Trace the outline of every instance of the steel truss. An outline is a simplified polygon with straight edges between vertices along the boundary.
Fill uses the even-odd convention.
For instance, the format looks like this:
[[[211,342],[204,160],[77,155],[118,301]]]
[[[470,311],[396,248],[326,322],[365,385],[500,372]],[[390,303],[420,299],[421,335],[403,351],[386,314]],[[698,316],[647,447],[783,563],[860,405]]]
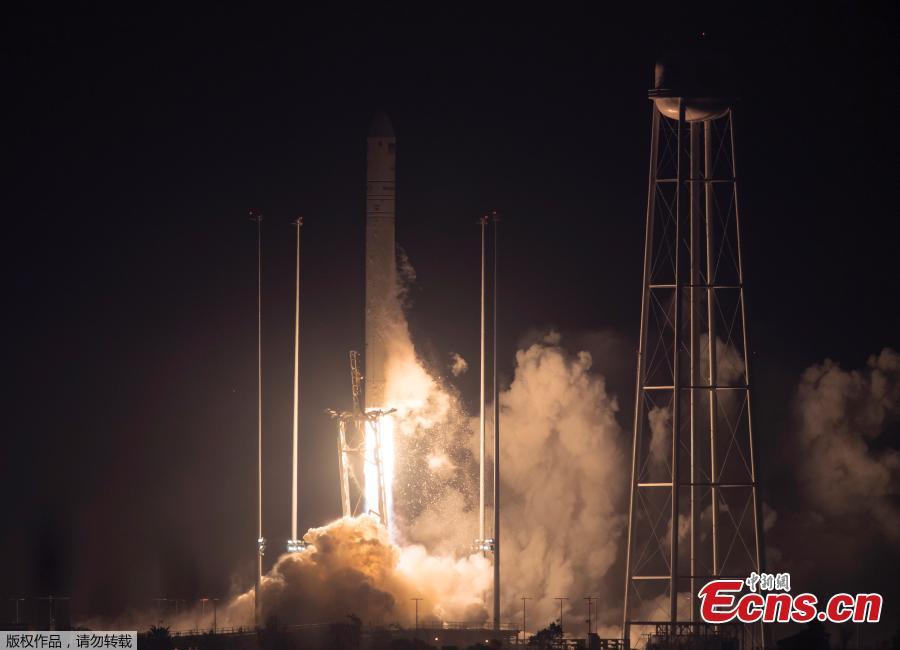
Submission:
[[[712,120],[687,122],[683,98],[678,119],[667,118],[653,107],[640,334],[637,368],[623,626],[623,639],[630,640],[633,626],[684,621],[699,622],[697,592],[710,577],[744,577],[763,568],[762,520],[753,439],[747,329],[734,145],[733,110]],[[759,634],[753,645],[761,645]]]

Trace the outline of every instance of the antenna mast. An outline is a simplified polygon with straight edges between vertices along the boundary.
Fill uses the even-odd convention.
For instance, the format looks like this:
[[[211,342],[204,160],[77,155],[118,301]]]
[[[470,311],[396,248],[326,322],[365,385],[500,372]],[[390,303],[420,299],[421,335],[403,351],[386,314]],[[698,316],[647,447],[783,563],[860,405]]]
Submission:
[[[500,417],[499,391],[497,366],[498,352],[497,346],[498,332],[498,230],[499,216],[496,211],[492,211],[492,219],[494,227],[493,248],[493,305],[492,334],[492,353],[493,357],[492,368],[493,396],[494,436],[494,458],[493,485],[494,507],[493,546],[494,553],[493,564],[493,623],[495,631],[499,631],[500,627],[500,524]]]

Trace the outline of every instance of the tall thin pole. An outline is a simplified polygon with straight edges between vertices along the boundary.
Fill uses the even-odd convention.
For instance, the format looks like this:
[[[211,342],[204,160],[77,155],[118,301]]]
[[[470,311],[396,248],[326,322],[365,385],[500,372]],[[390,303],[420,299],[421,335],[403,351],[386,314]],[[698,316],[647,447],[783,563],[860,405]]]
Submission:
[[[156,598],[152,600],[156,603],[158,625],[162,626],[164,618],[163,615],[167,601],[167,599],[163,598]]]
[[[485,350],[486,331],[485,327],[486,307],[486,228],[488,221],[488,216],[483,216],[479,221],[481,228],[481,287],[480,320],[480,397],[479,420],[480,437],[479,454],[479,487],[480,491],[479,514],[479,544],[483,546],[485,537],[485,458],[486,446],[485,389],[485,367],[486,363]]]
[[[708,369],[709,396],[708,400],[709,414],[710,447],[711,535],[711,568],[713,576],[718,576],[719,571],[718,560],[718,460],[716,443],[717,437],[718,397],[716,386],[718,382],[717,371],[717,342],[715,312],[717,297],[715,287],[717,280],[714,263],[713,242],[714,233],[713,228],[713,192],[710,180],[714,177],[712,143],[712,124],[707,120],[704,125],[705,223],[706,257]]]
[[[11,598],[10,600],[15,601],[16,613],[16,621],[15,619],[16,624],[20,624],[20,602],[24,602],[27,600],[24,598]]]
[[[419,602],[423,600],[423,598],[420,597],[416,598],[411,598],[415,603],[415,634],[414,638],[418,640],[418,610]]]
[[[494,513],[493,540],[494,548],[493,571],[493,623],[495,631],[499,631],[500,627],[500,452],[500,414],[498,372],[497,364],[498,356],[497,342],[498,334],[498,230],[499,216],[494,210],[492,214],[494,227],[493,248],[493,308],[492,331],[492,357],[493,406],[494,428],[494,461],[493,475]]]
[[[48,614],[49,620],[48,625],[50,630],[55,631],[56,629],[56,620],[55,613],[57,608],[53,605],[58,601],[66,601],[70,600],[69,597],[61,597],[50,595],[51,596],[37,598],[37,600],[48,600]]]
[[[563,628],[563,602],[570,599],[567,597],[556,597],[555,599],[559,601],[560,611],[559,623],[560,627],[561,635],[564,635]]]
[[[523,605],[522,612],[522,633],[523,641],[522,645],[524,646],[527,639],[526,624],[526,601],[533,599],[530,597],[521,597]]]
[[[303,218],[298,216],[294,223],[296,230],[296,274],[295,307],[294,350],[293,403],[292,438],[292,507],[291,520],[292,528],[291,539],[294,544],[298,538],[297,529],[298,505],[298,437],[299,415],[299,358],[300,336],[300,294],[301,260],[300,256],[301,248],[301,230],[303,223]]]
[[[258,527],[257,550],[257,568],[256,583],[254,593],[254,622],[258,624],[259,604],[259,592],[261,581],[263,565],[263,557],[265,546],[262,529],[262,353],[261,308],[261,225],[263,217],[261,212],[251,209],[250,214],[251,219],[257,224],[257,356],[258,438]]]
[[[587,621],[588,627],[588,639],[592,631],[592,616],[591,605],[593,600],[597,598],[594,597],[584,597],[584,600],[586,600],[588,605],[588,617]]]

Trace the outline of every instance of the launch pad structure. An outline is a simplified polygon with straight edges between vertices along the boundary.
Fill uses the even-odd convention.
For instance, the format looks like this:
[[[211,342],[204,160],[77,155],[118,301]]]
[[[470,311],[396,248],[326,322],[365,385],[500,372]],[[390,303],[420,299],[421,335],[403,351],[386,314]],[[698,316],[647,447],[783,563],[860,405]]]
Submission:
[[[353,409],[349,411],[328,411],[338,422],[338,459],[342,513],[344,517],[352,517],[367,513],[377,516],[384,527],[388,527],[390,518],[382,440],[382,419],[395,410],[364,410],[361,405],[361,388],[363,379],[358,366],[359,352],[349,351]],[[373,509],[371,503],[367,503],[367,494],[373,493],[366,483],[369,476],[374,476],[377,483],[377,509]],[[367,463],[374,472],[366,472]]]

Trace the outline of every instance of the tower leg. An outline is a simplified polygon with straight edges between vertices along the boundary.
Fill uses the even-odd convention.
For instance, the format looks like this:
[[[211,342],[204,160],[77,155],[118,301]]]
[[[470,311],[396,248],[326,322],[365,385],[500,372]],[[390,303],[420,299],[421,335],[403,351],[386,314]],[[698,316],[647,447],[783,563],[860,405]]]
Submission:
[[[643,432],[644,404],[643,388],[646,369],[647,317],[649,310],[650,291],[649,291],[651,255],[654,231],[655,192],[659,138],[660,113],[653,107],[651,122],[650,155],[648,182],[649,187],[646,211],[641,310],[641,316],[638,347],[634,413],[631,478],[631,488],[629,494],[628,525],[626,547],[626,568],[624,598],[622,635],[625,650],[630,650],[630,636],[632,573],[633,569],[632,558],[634,543],[634,523],[635,501],[637,497],[638,471],[638,459],[641,452],[641,440]]]
[[[674,336],[672,348],[672,372],[673,382],[672,399],[671,474],[670,573],[670,622],[674,624],[678,619],[677,597],[678,593],[680,493],[681,425],[681,405],[683,388],[681,373],[681,348],[683,273],[681,267],[683,263],[681,250],[685,217],[686,197],[686,187],[685,176],[688,172],[689,157],[686,153],[683,140],[686,121],[684,100],[680,101],[677,137],[677,186],[675,220],[674,282],[674,309],[673,326]]]
[[[762,522],[762,502],[759,496],[759,481],[755,448],[751,402],[750,381],[749,340],[744,287],[743,258],[743,249],[741,241],[741,226],[738,200],[736,158],[734,154],[734,109],[728,111],[727,120],[730,147],[732,152],[731,167],[734,189],[734,213],[736,226],[737,252],[737,265],[740,291],[740,316],[742,325],[743,339],[744,376],[747,388],[746,392],[747,428],[749,439],[750,472],[754,526],[754,543],[756,570],[761,573],[765,570],[765,552]],[[760,645],[765,646],[767,642],[767,630],[764,624],[760,622]]]
[[[700,224],[702,212],[700,179],[701,171],[701,157],[700,152],[702,125],[698,123],[690,123],[690,178],[689,182],[690,200],[690,285],[688,291],[689,301],[689,351],[690,355],[689,374],[690,423],[689,466],[690,486],[689,521],[690,613],[689,618],[692,623],[696,620],[696,606],[695,602],[697,590],[696,577],[698,573],[696,524],[698,516],[697,503],[697,478],[696,463],[700,390],[700,311],[701,282],[700,265]]]

